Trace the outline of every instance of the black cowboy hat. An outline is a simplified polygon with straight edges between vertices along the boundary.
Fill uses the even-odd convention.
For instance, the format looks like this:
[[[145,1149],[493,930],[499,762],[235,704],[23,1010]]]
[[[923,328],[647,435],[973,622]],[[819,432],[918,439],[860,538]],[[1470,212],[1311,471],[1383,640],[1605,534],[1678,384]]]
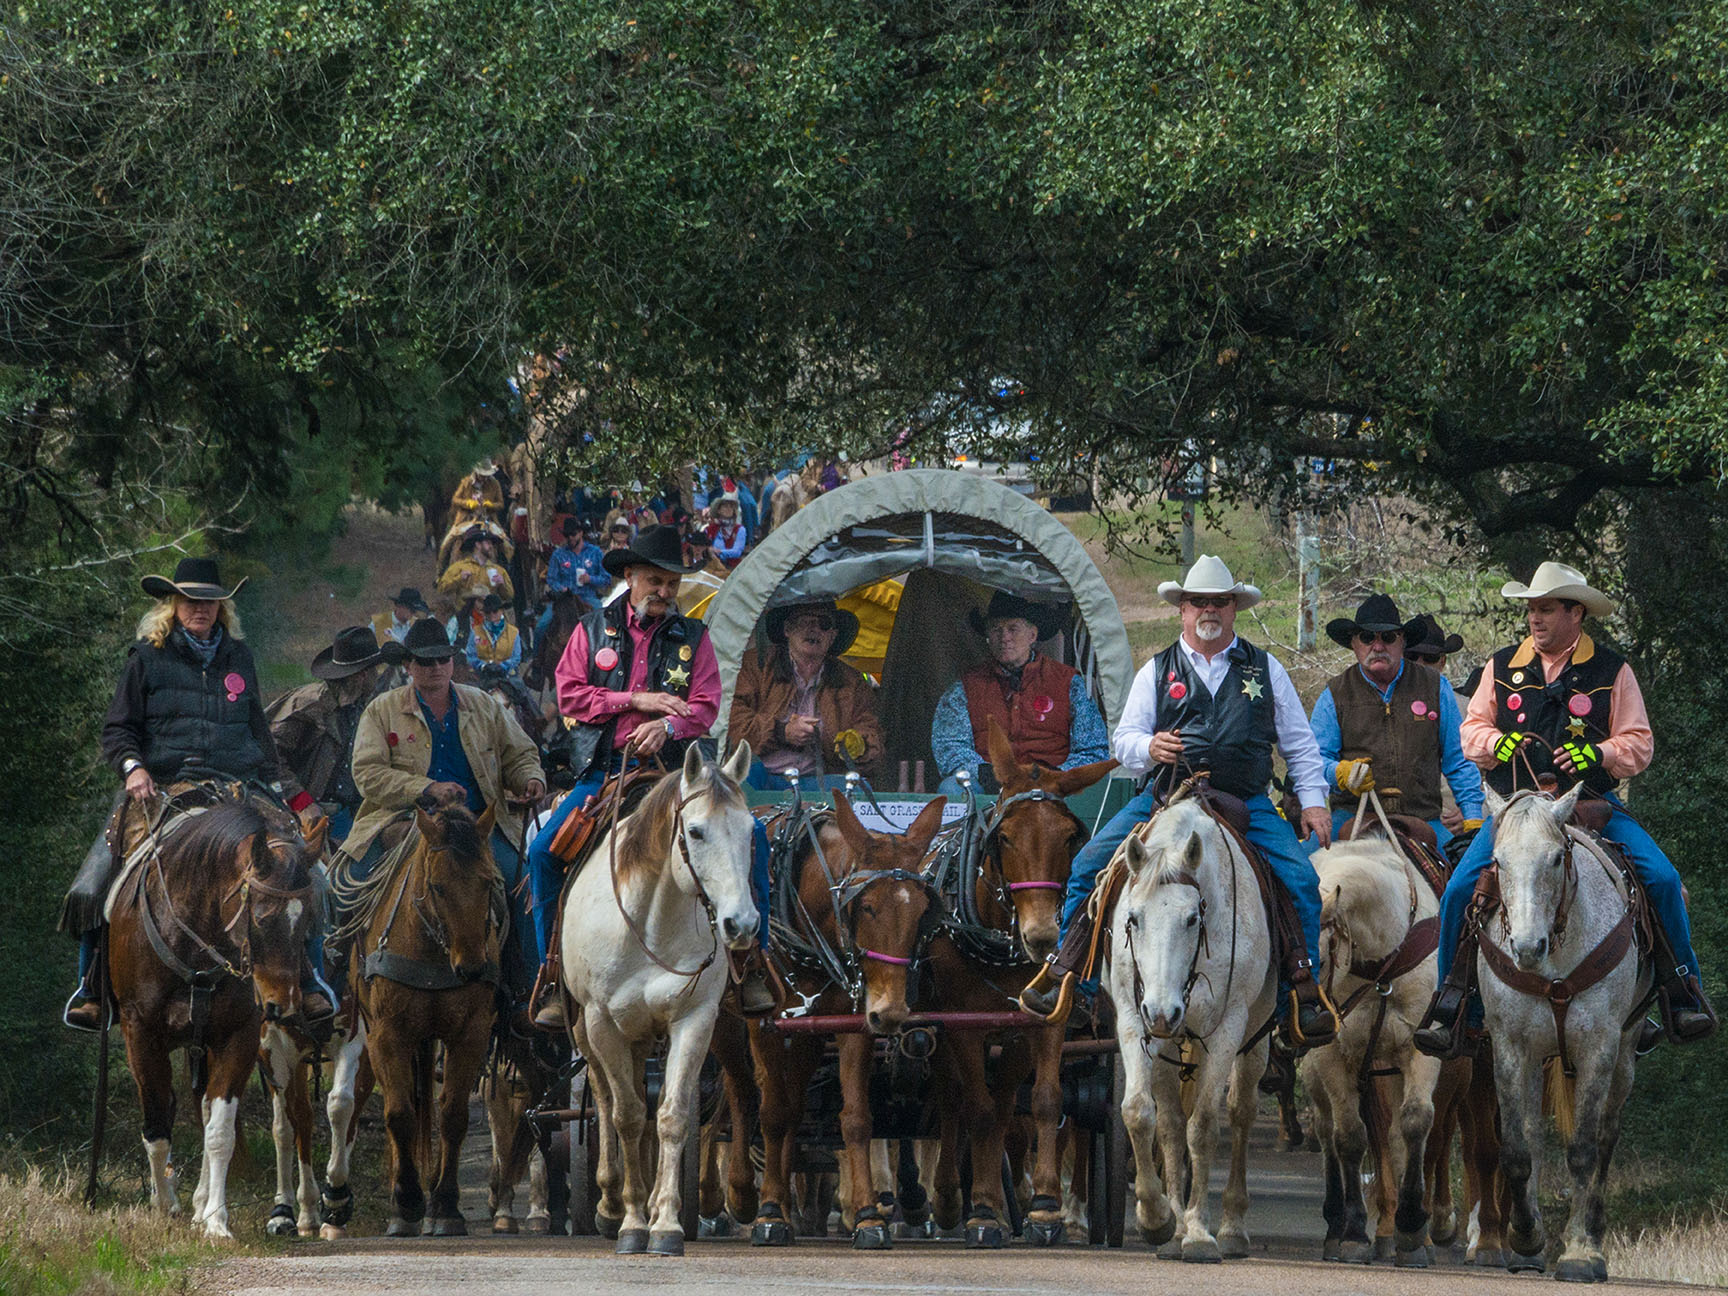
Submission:
[[[216,559],[187,557],[180,560],[171,579],[156,575],[145,575],[140,582],[143,590],[154,597],[163,598],[178,594],[190,599],[202,601],[217,601],[229,599],[245,585],[246,577],[242,579],[231,588],[223,588]]]
[[[643,529],[627,547],[609,551],[602,558],[602,566],[611,575],[622,576],[628,567],[636,565],[651,565],[673,574],[684,575],[697,571],[700,567],[683,564],[682,539],[677,528],[665,525],[656,525]]]
[[[1463,637],[1455,633],[1448,635],[1432,613],[1423,613],[1416,616],[1405,626],[1406,656],[1416,654],[1438,656],[1454,654],[1464,647]]]
[[[988,623],[992,620],[1012,617],[1026,620],[1036,627],[1039,640],[1048,639],[1066,626],[1070,611],[1069,604],[1038,603],[996,589],[982,614],[977,608],[969,611],[968,618],[974,631],[980,635],[985,634]]]
[[[343,679],[380,663],[384,658],[373,631],[368,626],[349,626],[338,631],[331,646],[317,654],[310,666],[311,673],[317,678],[331,681]]]
[[[435,662],[454,657],[457,651],[450,643],[445,627],[442,622],[434,618],[427,617],[416,620],[410,627],[403,641],[402,647],[410,658],[424,662]]]
[[[860,621],[854,613],[838,607],[832,598],[784,605],[767,611],[764,620],[765,631],[772,644],[783,645],[786,641],[786,624],[793,615],[806,612],[825,613],[832,617],[835,623],[835,637],[828,650],[828,657],[839,657],[849,650],[859,633]]]
[[[482,602],[482,610],[488,613],[502,611],[504,606],[503,602],[496,593],[488,593]]]
[[[1326,633],[1334,642],[1349,648],[1357,632],[1391,632],[1406,633],[1406,623],[1400,615],[1392,599],[1385,594],[1371,594],[1359,606],[1355,618],[1335,618],[1326,625]]]
[[[414,587],[402,587],[395,595],[391,596],[391,603],[399,605],[408,606],[413,610],[424,614],[430,611],[419,589]]]

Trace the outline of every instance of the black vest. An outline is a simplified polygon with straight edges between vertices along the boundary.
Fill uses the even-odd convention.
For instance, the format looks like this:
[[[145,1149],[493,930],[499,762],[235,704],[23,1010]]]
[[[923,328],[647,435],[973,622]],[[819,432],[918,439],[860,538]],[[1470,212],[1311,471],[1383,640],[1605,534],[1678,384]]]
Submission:
[[[588,614],[580,623],[586,633],[588,653],[587,683],[621,692],[630,680],[634,642],[625,625],[629,604],[627,595],[622,595],[613,602]],[[694,656],[707,630],[704,623],[669,611],[649,642],[649,658],[645,689],[687,697],[694,670]],[[570,769],[578,780],[597,765],[609,769],[612,756],[616,716],[597,724],[577,723],[570,729]],[[669,768],[682,761],[689,739],[664,744],[657,756]],[[610,647],[618,658],[611,670],[604,670],[595,661],[600,651]],[[681,671],[682,681],[674,685],[667,677],[673,670]]]
[[[236,777],[264,777],[270,760],[253,729],[254,711],[263,716],[253,658],[247,646],[225,633],[209,667],[202,666],[187,643],[182,630],[176,626],[160,649],[141,639],[130,649],[144,661],[144,745],[140,757],[154,780],[165,783],[179,775],[187,761]]]
[[[1545,683],[1540,657],[1533,655],[1529,662],[1515,667],[1510,663],[1522,645],[1509,646],[1494,654],[1487,665],[1494,682],[1497,727],[1502,733],[1519,732],[1533,734],[1555,747],[1574,738],[1595,744],[1610,736],[1611,689],[1625,659],[1599,644],[1594,644],[1591,656],[1583,664],[1569,661],[1553,683]],[[1487,783],[1503,796],[1509,796],[1516,786],[1529,787],[1530,774],[1520,756],[1510,763],[1496,765],[1486,776]],[[1522,748],[1537,776],[1551,774],[1558,779],[1558,790],[1564,794],[1578,779],[1554,766],[1547,750],[1534,742]],[[1612,789],[1617,781],[1599,766],[1583,777],[1587,790],[1600,795]]]
[[[1265,794],[1273,774],[1272,752],[1276,739],[1275,703],[1266,652],[1239,638],[1228,652],[1229,670],[1214,696],[1193,672],[1179,639],[1158,655],[1153,662],[1158,688],[1156,731],[1180,730],[1183,744],[1183,772],[1209,770],[1212,785],[1243,800]]]

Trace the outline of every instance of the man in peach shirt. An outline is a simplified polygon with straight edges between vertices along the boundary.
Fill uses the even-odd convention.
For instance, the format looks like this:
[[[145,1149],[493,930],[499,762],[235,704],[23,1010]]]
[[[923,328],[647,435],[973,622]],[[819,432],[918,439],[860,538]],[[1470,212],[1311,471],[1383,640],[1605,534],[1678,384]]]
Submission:
[[[1653,738],[1640,689],[1629,663],[1582,632],[1584,616],[1608,616],[1617,604],[1589,586],[1581,573],[1562,564],[1547,561],[1538,568],[1529,585],[1507,582],[1501,593],[1526,602],[1529,638],[1493,654],[1471,699],[1461,729],[1462,752],[1484,771],[1487,785],[1504,798],[1543,775],[1556,777],[1561,794],[1582,781],[1588,795],[1607,800],[1613,808],[1602,835],[1623,848],[1647,890],[1672,957],[1657,971],[1673,1002],[1669,1028],[1678,1043],[1701,1039],[1715,1030],[1716,1019],[1704,998],[1678,871],[1646,831],[1625,810],[1614,789],[1618,782],[1643,772],[1653,756]],[[1477,833],[1450,880],[1442,901],[1438,989],[1423,1028],[1416,1033],[1416,1047],[1436,1056],[1451,1056],[1458,1046],[1463,1011],[1469,998],[1473,951],[1461,948],[1465,914],[1480,874],[1493,859],[1493,819]],[[1449,975],[1456,961],[1461,975]]]

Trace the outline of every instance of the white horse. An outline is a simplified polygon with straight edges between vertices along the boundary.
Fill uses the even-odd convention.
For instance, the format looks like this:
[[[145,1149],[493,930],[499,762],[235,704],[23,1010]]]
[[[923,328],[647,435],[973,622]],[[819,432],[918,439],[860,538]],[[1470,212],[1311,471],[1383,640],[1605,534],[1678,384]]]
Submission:
[[[1428,1211],[1424,1196],[1424,1150],[1434,1117],[1434,1094],[1442,1063],[1416,1051],[1412,1042],[1437,980],[1438,898],[1398,847],[1381,834],[1336,844],[1313,855],[1322,903],[1322,976],[1342,1021],[1336,1039],[1304,1057],[1300,1072],[1315,1107],[1317,1132],[1326,1152],[1325,1258],[1368,1264],[1375,1250],[1368,1236],[1360,1170],[1364,1152],[1383,1134],[1390,1146],[1374,1148],[1378,1166],[1388,1166],[1398,1194],[1394,1216],[1396,1261],[1401,1266],[1426,1267]],[[1368,1128],[1361,1114],[1363,1090],[1372,1088],[1398,1108],[1395,1131]],[[1389,1071],[1389,1083],[1378,1087],[1368,1073]]]
[[[1538,1147],[1545,1059],[1559,1054],[1562,1064],[1575,1069],[1574,1127],[1568,1138],[1566,1161],[1572,1177],[1570,1215],[1556,1276],[1567,1281],[1605,1281],[1603,1190],[1633,1076],[1641,1010],[1652,983],[1651,968],[1635,949],[1626,881],[1590,835],[1567,826],[1583,785],[1555,800],[1525,790],[1505,799],[1486,789],[1487,806],[1494,822],[1501,905],[1481,933],[1478,981],[1494,1050],[1495,1077],[1502,1117],[1501,1164],[1510,1188],[1509,1268],[1542,1270],[1544,1246],[1533,1151]]]
[[[1252,867],[1235,841],[1192,795],[1180,790],[1163,810],[1125,840],[1122,849],[1129,875],[1111,916],[1105,980],[1115,1006],[1126,1088],[1122,1111],[1136,1160],[1136,1218],[1142,1234],[1153,1246],[1173,1242],[1185,1146],[1192,1174],[1178,1254],[1184,1261],[1211,1262],[1248,1255],[1246,1153],[1257,1104],[1257,1084],[1268,1062],[1267,1038],[1246,1044],[1272,1016],[1276,987],[1267,917]],[[1233,1153],[1218,1237],[1207,1228],[1208,1173],[1217,1134],[1218,1112],[1227,1088]],[[1181,1047],[1192,1040],[1193,1107],[1184,1127]],[[1162,1148],[1164,1166],[1161,1184],[1155,1148]],[[1175,1244],[1160,1254],[1177,1255]]]
[[[663,777],[633,813],[604,835],[565,895],[562,924],[562,980],[580,1016],[571,1016],[575,1045],[588,1062],[599,1126],[597,1227],[605,1234],[616,1228],[618,1253],[683,1254],[680,1167],[685,1140],[695,1136],[699,1076],[728,977],[727,949],[745,949],[755,941],[760,919],[750,891],[751,817],[739,785],[750,763],[750,747],[742,742],[723,767],[708,764],[692,744],[679,775]],[[651,1201],[646,1177],[644,1064],[660,1038],[667,1039],[667,1056],[657,1118],[659,1163]]]

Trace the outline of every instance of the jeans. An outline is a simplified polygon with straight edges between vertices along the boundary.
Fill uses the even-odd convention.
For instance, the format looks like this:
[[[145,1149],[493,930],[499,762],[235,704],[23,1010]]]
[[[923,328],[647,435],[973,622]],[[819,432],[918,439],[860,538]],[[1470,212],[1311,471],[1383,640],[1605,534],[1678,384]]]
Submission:
[[[1699,969],[1677,869],[1645,830],[1625,811],[1619,798],[1610,792],[1606,798],[1614,807],[1602,836],[1623,848],[1647,892],[1677,960],[1676,975],[1697,975]],[[1479,876],[1493,859],[1494,819],[1486,820],[1452,875],[1441,902],[1441,927],[1439,951],[1439,976],[1444,979],[1452,967],[1468,906]]]
[[[1333,811],[1333,841],[1338,840],[1338,835],[1344,825],[1353,821],[1357,813],[1356,809],[1341,809]],[[1435,832],[1438,849],[1443,853],[1453,834],[1447,829],[1439,819],[1426,821]],[[1321,848],[1317,837],[1310,837],[1303,844],[1304,851],[1311,856]],[[1364,819],[1364,824],[1378,824],[1378,818],[1371,811]]]
[[[1293,827],[1277,813],[1269,798],[1263,794],[1246,801],[1249,814],[1248,840],[1264,855],[1277,878],[1290,895],[1304,935],[1308,958],[1313,969],[1319,968],[1318,942],[1321,906],[1316,873],[1297,840]],[[1099,874],[1134,827],[1150,818],[1156,803],[1148,791],[1135,797],[1092,838],[1076,857],[1065,897],[1062,926],[1065,937],[1075,914],[1083,907],[1095,886]]]
[[[540,964],[545,962],[550,945],[565,868],[564,862],[552,854],[550,848],[559,830],[572,813],[597,793],[609,774],[605,767],[596,767],[578,781],[553,810],[529,848],[528,859],[530,929],[533,933],[535,954]],[[621,768],[621,761],[615,758],[613,768]]]

